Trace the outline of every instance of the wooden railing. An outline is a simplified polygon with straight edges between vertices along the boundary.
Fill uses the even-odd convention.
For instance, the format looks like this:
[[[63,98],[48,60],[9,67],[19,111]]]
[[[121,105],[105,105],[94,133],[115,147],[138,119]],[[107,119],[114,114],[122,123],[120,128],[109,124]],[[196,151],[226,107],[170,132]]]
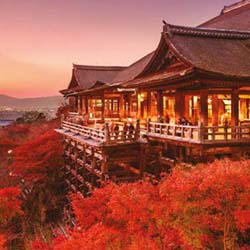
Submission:
[[[105,137],[104,131],[100,129],[97,129],[89,127],[84,126],[70,122],[66,121],[63,121],[62,124],[62,128],[68,131],[72,132],[78,135],[81,135],[85,137],[93,139],[99,141],[104,141]]]
[[[134,128],[134,129],[119,126],[116,130],[110,128],[108,123],[105,123],[103,129],[100,129],[84,126],[70,122],[66,121],[62,121],[62,125],[61,126],[63,130],[69,131],[74,133],[74,135],[80,135],[87,138],[106,143],[106,144],[113,143],[119,143],[135,141],[139,138],[140,134],[139,122],[137,122],[135,127]]]
[[[207,143],[216,142],[242,142],[246,141],[250,139],[250,125],[243,125],[239,126],[215,126],[211,127],[207,126],[202,128],[203,138],[202,136],[203,141]]]
[[[186,125],[166,124],[162,123],[148,122],[147,127],[147,132],[146,132],[148,136],[152,136],[160,138],[170,139],[180,141],[184,141],[196,143],[202,143],[206,144],[232,142],[245,142],[250,140],[250,125],[230,126],[192,126]]]
[[[200,135],[200,127],[196,126],[181,125],[169,124],[160,123],[152,122],[148,122],[147,127],[147,134],[159,137],[177,140],[196,142],[199,141]]]
[[[148,122],[146,130],[140,130],[139,122],[137,122],[133,129],[130,129],[125,126],[118,125],[119,128],[115,130],[110,128],[109,124],[105,122],[103,129],[99,129],[85,126],[66,121],[62,121],[62,127],[64,130],[72,132],[76,135],[80,135],[84,137],[108,144],[119,143],[133,142],[139,139],[140,135],[146,135],[159,138],[186,142],[207,144],[220,143],[228,143],[243,142],[250,141],[250,125],[230,126],[196,126],[184,125],[168,124],[152,122]]]

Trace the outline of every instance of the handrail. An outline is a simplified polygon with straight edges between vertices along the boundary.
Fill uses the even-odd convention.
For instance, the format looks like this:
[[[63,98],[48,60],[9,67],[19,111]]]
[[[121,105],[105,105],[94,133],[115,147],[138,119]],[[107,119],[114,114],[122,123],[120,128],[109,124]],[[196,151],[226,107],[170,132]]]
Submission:
[[[100,129],[97,129],[84,126],[70,122],[67,121],[63,121],[62,124],[62,128],[69,131],[83,136],[88,137],[92,139],[100,141],[104,141],[105,135],[104,136],[104,131]]]
[[[147,133],[150,135],[158,136],[171,139],[187,141],[199,142],[200,141],[201,133],[200,128],[199,126],[181,125],[173,124],[169,124],[153,122],[148,122],[147,127]]]
[[[130,129],[124,126],[122,129],[119,127],[115,130],[111,130],[108,123],[105,123],[105,125],[103,129],[92,128],[90,127],[84,126],[70,122],[66,121],[62,121],[62,123],[61,127],[66,130],[85,137],[93,139],[97,141],[102,142],[106,144],[113,143],[132,142],[137,140],[139,137],[139,123],[134,129]]]
[[[234,142],[238,142],[245,141],[250,139],[250,125],[228,126],[202,126],[185,125],[169,124],[153,122],[147,122],[147,133],[149,136],[162,137],[160,138],[172,139],[180,141],[186,141],[191,142],[208,144],[215,143]]]
[[[218,143],[237,142],[245,142],[246,140],[250,141],[250,125],[228,126],[202,126],[184,125],[170,124],[154,122],[148,122],[146,130],[140,129],[139,122],[136,125],[134,129],[130,129],[125,126],[123,127],[119,126],[118,129],[111,129],[108,123],[105,124],[103,129],[92,128],[66,121],[62,121],[62,128],[66,130],[70,131],[76,134],[107,144],[133,142],[138,140],[140,135],[146,134],[146,135],[160,138],[186,142],[206,144]]]

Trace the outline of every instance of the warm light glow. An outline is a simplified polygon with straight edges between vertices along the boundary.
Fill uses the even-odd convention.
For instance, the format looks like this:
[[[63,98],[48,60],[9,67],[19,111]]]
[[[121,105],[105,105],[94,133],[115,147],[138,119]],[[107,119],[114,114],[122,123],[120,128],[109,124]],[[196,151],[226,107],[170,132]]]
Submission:
[[[197,0],[179,1],[161,0],[156,2],[151,0],[139,1],[140,0],[116,1],[112,0],[106,1],[93,0],[89,1],[78,0],[68,1],[33,1],[7,0],[0,3],[1,12],[0,19],[1,38],[0,59],[0,94],[7,94],[20,97],[33,96],[41,96],[58,94],[58,90],[66,88],[71,76],[72,63],[99,65],[128,65],[156,49],[162,29],[162,24],[161,20],[167,18],[168,22],[190,26],[195,26],[218,14],[220,6],[229,4],[228,0],[222,0],[216,6],[213,1],[201,1]],[[197,11],[194,16],[194,7]]]

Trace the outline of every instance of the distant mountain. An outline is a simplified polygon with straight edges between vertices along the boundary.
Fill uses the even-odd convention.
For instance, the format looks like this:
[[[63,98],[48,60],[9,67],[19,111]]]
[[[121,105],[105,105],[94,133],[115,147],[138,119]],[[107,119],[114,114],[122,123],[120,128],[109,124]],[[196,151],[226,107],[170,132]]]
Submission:
[[[19,108],[24,109],[28,108],[29,109],[46,108],[50,109],[51,108],[56,108],[60,106],[65,102],[63,97],[61,96],[37,97],[39,98],[18,98],[12,97],[5,95],[0,95],[0,107],[3,106],[14,108]]]

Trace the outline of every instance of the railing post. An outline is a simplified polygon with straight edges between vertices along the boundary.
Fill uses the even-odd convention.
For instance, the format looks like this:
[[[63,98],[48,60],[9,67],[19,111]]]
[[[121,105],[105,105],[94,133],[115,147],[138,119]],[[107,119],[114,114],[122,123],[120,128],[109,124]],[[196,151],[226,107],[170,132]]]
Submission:
[[[138,140],[140,136],[140,121],[138,118],[136,122],[135,135],[135,140]]]
[[[193,133],[193,128],[191,128],[193,127],[189,128],[188,134],[189,140],[193,139],[193,135],[192,137]]]
[[[198,131],[198,139],[202,144],[204,141],[204,131],[205,133],[204,129],[203,124],[201,121],[198,125],[199,126]]]
[[[151,120],[152,119],[148,118],[147,123],[147,133],[150,133],[150,124]]]
[[[109,123],[107,122],[105,123],[104,134],[104,138],[106,143],[109,143],[110,142],[110,138]]]
[[[127,126],[125,122],[123,125],[123,126],[121,138],[122,138],[122,141],[125,141],[127,138]]]

